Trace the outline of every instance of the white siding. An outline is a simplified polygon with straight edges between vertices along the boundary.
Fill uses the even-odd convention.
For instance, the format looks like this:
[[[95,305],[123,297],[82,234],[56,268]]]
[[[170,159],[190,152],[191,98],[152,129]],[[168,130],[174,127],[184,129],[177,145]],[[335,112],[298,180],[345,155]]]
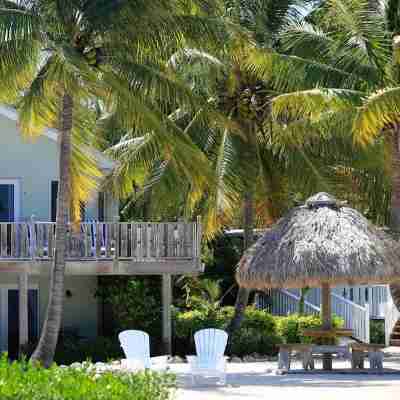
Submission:
[[[46,136],[42,136],[34,140],[27,140],[23,139],[17,127],[16,122],[1,115],[0,116],[0,149],[1,153],[0,162],[0,178],[17,179],[20,181],[21,198],[20,201],[20,220],[29,220],[33,214],[37,220],[50,221],[50,192],[52,180],[58,180],[58,149],[57,142]],[[87,218],[97,218],[97,199],[93,195],[93,200],[89,204],[86,211]]]

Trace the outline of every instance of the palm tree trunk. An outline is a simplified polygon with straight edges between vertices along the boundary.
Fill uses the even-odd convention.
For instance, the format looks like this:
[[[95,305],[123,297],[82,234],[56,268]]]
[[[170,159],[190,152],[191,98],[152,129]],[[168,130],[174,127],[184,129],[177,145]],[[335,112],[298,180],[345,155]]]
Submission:
[[[248,189],[244,196],[243,209],[243,216],[244,238],[244,250],[250,247],[254,240],[254,205],[253,190]],[[239,287],[237,296],[235,304],[235,309],[234,316],[228,328],[230,336],[239,328],[243,319],[246,306],[247,306],[250,292],[250,290],[245,288]]]
[[[304,315],[305,313],[305,303],[306,297],[310,289],[309,287],[305,287],[300,289],[299,310],[298,308],[298,311],[299,315]]]
[[[152,197],[152,189],[151,187],[144,191],[143,200],[143,220],[146,221],[150,221],[151,219],[151,209],[152,203],[151,205]]]
[[[47,368],[52,364],[58,339],[62,319],[64,299],[64,281],[66,258],[66,249],[69,209],[70,209],[70,181],[71,141],[72,120],[73,106],[73,98],[68,94],[64,94],[62,101],[60,132],[59,165],[59,177],[56,228],[55,248],[54,263],[50,278],[49,302],[47,307],[45,319],[38,345],[30,359],[37,362]]]
[[[396,123],[393,130],[392,145],[392,188],[391,203],[390,226],[395,233],[398,239],[400,232],[400,123]],[[394,303],[400,311],[400,283],[395,283],[390,285],[390,289],[391,293]]]

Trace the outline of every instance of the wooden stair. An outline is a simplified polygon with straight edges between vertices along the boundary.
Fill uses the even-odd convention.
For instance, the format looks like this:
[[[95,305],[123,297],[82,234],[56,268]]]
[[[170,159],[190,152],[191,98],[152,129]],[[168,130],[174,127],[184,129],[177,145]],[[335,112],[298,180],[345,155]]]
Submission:
[[[392,333],[390,337],[390,346],[400,346],[400,319],[399,319],[393,329]]]

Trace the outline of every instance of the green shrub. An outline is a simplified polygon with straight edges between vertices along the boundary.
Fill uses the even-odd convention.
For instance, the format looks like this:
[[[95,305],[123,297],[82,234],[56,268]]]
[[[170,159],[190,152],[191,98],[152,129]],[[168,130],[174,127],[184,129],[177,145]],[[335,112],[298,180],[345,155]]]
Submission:
[[[127,375],[107,373],[100,375],[91,374],[86,371],[69,368],[62,368],[55,366],[49,369],[34,367],[25,361],[9,363],[4,356],[0,361],[0,399],[5,400],[97,400],[103,399],[112,400],[168,400],[175,383],[174,376],[166,374],[158,374],[151,372],[145,372]]]
[[[56,349],[54,360],[58,365],[68,365],[76,362],[80,362],[89,360],[93,362],[106,362],[112,360],[123,358],[123,353],[117,338],[98,337],[93,339],[81,339],[74,336],[62,336],[58,342]],[[37,343],[32,343],[23,348],[23,354],[28,358],[30,357],[37,345]]]
[[[159,280],[155,282],[155,278],[129,277],[115,277],[106,284],[104,280],[97,292],[97,296],[106,304],[111,308],[114,321],[114,334],[123,330],[133,328],[145,331],[152,337],[159,336],[161,331],[161,303],[159,285]]]
[[[277,333],[276,318],[264,311],[256,309],[252,307],[248,307],[245,312],[244,319],[238,332],[236,332],[231,341],[231,353],[240,356],[254,353],[267,354],[274,354],[276,351],[276,345],[281,342],[281,341]]]
[[[94,339],[87,339],[83,340],[72,337],[65,337],[57,346],[55,357],[55,362],[59,365],[68,365],[74,362],[80,362],[88,360],[95,362],[99,361],[104,362],[115,359],[119,359],[123,357],[123,353],[117,338],[98,337]]]
[[[385,344],[385,324],[384,320],[371,320],[370,323],[370,342],[374,344]]]
[[[253,307],[247,307],[245,313],[243,321],[240,328],[231,339],[230,353],[236,355],[241,356],[254,353],[265,354],[275,354],[277,350],[277,344],[282,343],[309,343],[314,339],[303,336],[303,332],[307,329],[320,327],[322,323],[320,316],[304,316],[295,314],[285,317],[274,316],[262,310],[258,310]],[[224,307],[211,314],[200,310],[175,313],[175,321],[176,349],[178,354],[184,355],[195,351],[193,339],[193,336],[196,331],[207,328],[215,328],[226,329],[233,316],[234,311],[233,307]],[[333,317],[333,327],[339,328],[343,326],[343,320],[337,317]]]
[[[240,356],[253,353],[270,354],[276,352],[275,345],[280,342],[276,332],[276,326],[274,317],[262,310],[257,310],[253,307],[247,307],[242,324],[239,330],[232,339],[230,349],[231,353]],[[207,328],[213,328],[226,329],[233,316],[234,312],[233,307],[224,307],[211,314],[198,310],[183,312],[177,312],[175,316],[175,332],[177,340],[176,345],[177,353],[184,355],[195,351],[194,346],[193,336],[196,331]]]
[[[304,330],[321,327],[322,323],[321,319],[319,315],[307,315],[307,316],[295,314],[292,314],[286,317],[276,317],[277,327],[277,331],[278,335],[284,343],[311,343],[314,339],[303,335]],[[332,324],[334,328],[341,328],[343,325],[343,319],[334,316],[332,320]]]

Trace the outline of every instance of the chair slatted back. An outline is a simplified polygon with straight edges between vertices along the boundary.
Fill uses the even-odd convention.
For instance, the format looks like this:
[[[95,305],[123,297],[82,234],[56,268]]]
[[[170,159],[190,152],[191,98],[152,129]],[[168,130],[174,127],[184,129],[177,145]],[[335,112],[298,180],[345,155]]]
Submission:
[[[200,363],[203,364],[215,363],[224,356],[225,349],[227,344],[228,335],[225,331],[218,329],[204,329],[195,333],[194,337],[195,341],[196,352]]]
[[[119,340],[127,359],[136,360],[142,362],[145,368],[150,368],[151,363],[150,358],[150,342],[149,335],[145,332],[137,330],[126,330],[121,332],[118,336]]]

